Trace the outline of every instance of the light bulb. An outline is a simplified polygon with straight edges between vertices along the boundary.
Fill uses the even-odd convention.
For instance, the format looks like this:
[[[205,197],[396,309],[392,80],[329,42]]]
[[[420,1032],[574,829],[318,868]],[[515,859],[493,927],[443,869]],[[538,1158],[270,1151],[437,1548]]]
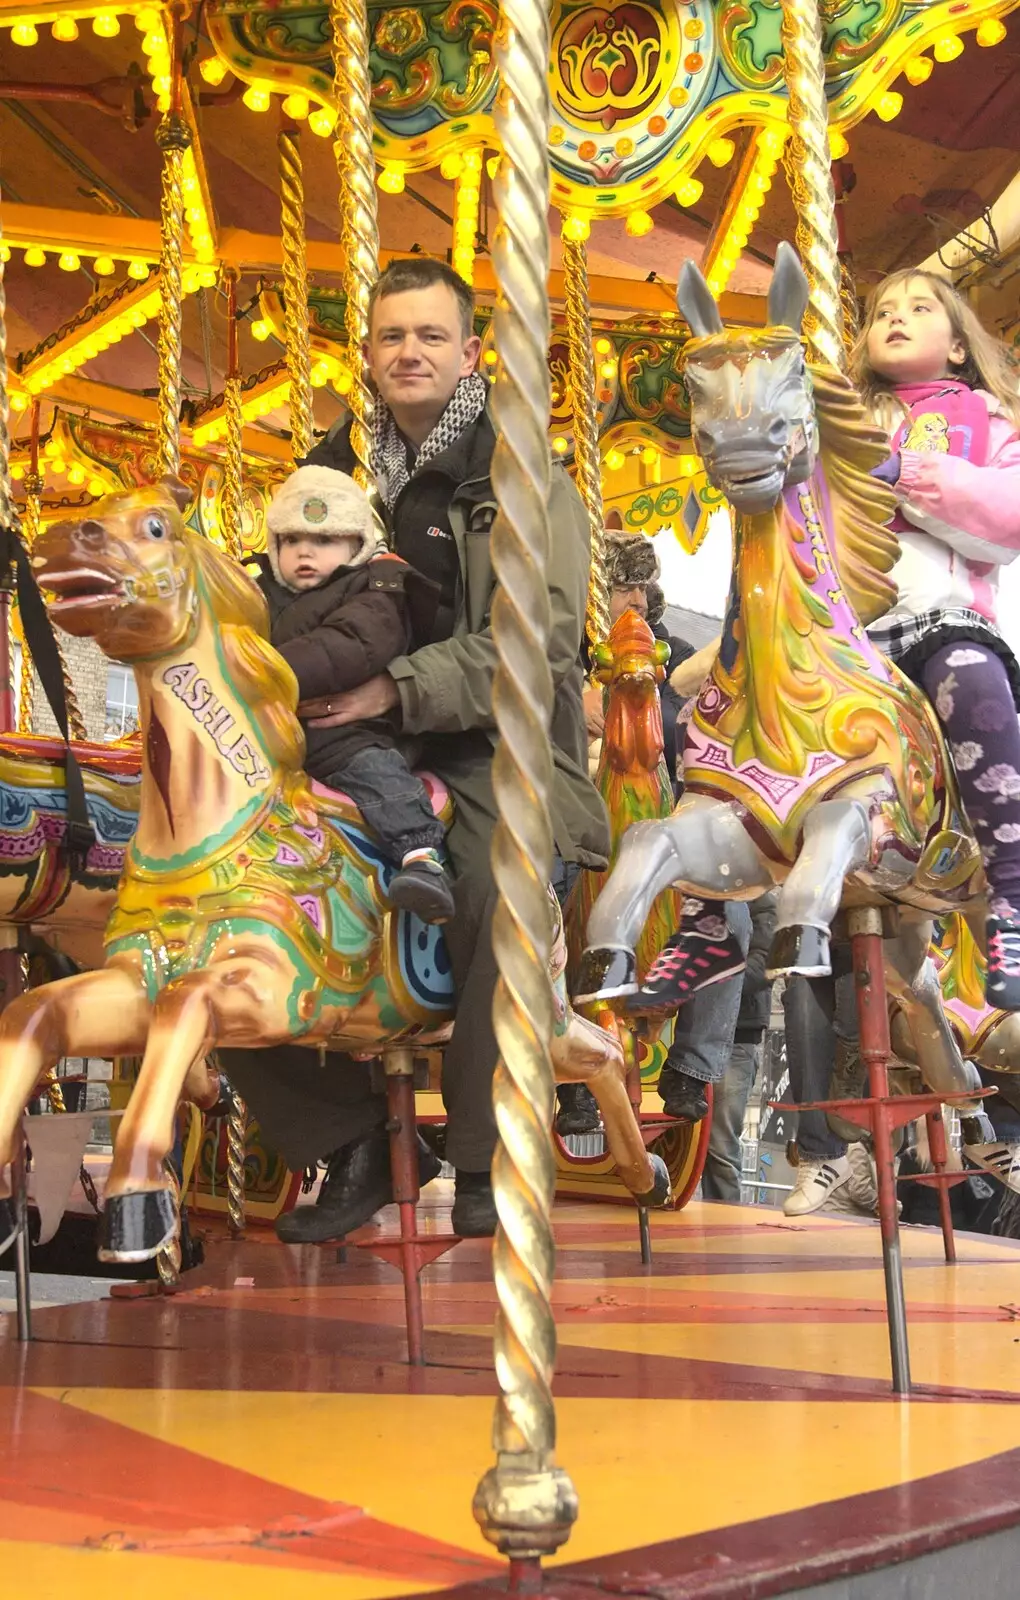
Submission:
[[[269,109],[271,102],[271,96],[268,91],[257,85],[251,85],[242,96],[243,102],[252,112],[263,113]]]
[[[111,12],[99,13],[92,22],[93,31],[99,38],[114,38],[120,33],[120,23],[116,14]]]
[[[675,197],[681,206],[690,207],[696,204],[700,199],[704,190],[704,184],[696,178],[688,177],[680,183],[675,191]]]
[[[384,165],[378,177],[378,187],[383,191],[390,194],[397,194],[403,192],[405,185],[403,167],[395,163]]]
[[[710,162],[715,166],[720,168],[726,165],[732,160],[735,150],[735,143],[729,138],[721,137],[712,141],[709,145],[706,153]]]
[[[620,470],[625,464],[626,457],[620,450],[614,447],[609,450],[605,457],[605,465],[607,469],[614,472]]]
[[[272,330],[271,324],[266,319],[258,319],[251,324],[251,332],[253,337],[259,342],[264,342],[270,337]]]
[[[144,281],[149,275],[149,266],[143,261],[136,259],[130,262],[127,270],[130,277],[139,281]]]
[[[310,109],[310,102],[305,94],[293,93],[286,96],[283,102],[283,112],[294,121],[303,121],[308,117]]]
[[[889,122],[899,115],[903,105],[903,97],[901,93],[894,91],[887,91],[879,97],[874,106],[875,113],[882,121]]]
[[[24,256],[24,262],[26,266],[33,267],[40,267],[44,265],[46,260],[45,252],[39,246],[33,246],[26,250]]]
[[[830,159],[839,160],[849,154],[849,144],[842,132],[838,129],[830,127],[828,136]]]
[[[642,449],[640,458],[643,464],[650,466],[655,464],[659,458],[659,451],[653,446],[647,446]]]
[[[565,218],[563,225],[563,235],[566,239],[577,242],[582,242],[590,236],[590,223],[587,217],[579,213],[572,213]]]
[[[216,55],[203,59],[199,64],[199,71],[205,82],[214,87],[218,87],[224,80],[229,70],[226,64]]]
[[[464,159],[460,151],[451,151],[444,156],[440,164],[440,172],[442,177],[449,181],[455,181],[460,175],[464,166]]]
[[[70,483],[77,485],[82,484],[85,480],[86,475],[84,469],[77,463],[71,466],[68,472],[68,478]]]
[[[958,58],[963,53],[964,47],[963,41],[957,35],[946,35],[936,41],[933,52],[936,60],[943,64],[948,63]]]
[[[600,375],[606,379],[610,379],[615,376],[616,370],[616,365],[615,361],[610,359],[602,362],[600,366]]]
[[[97,476],[89,479],[87,486],[87,490],[90,496],[94,497],[101,497],[105,492],[105,485]]]
[[[79,270],[80,266],[80,259],[77,254],[71,251],[65,251],[58,257],[58,265],[60,269],[66,272],[75,272]]]
[[[109,256],[104,255],[96,258],[93,264],[93,269],[97,276],[103,277],[112,275],[116,269],[114,260]]]
[[[78,26],[73,17],[59,17],[53,23],[51,29],[52,38],[60,42],[73,42],[78,38],[79,34]]]
[[[336,112],[331,108],[320,108],[311,114],[308,120],[308,125],[312,132],[321,137],[329,137],[332,133],[336,124]]]
[[[33,23],[20,23],[11,28],[11,41],[19,46],[29,47],[35,45],[38,40],[38,31]]]
[[[564,436],[560,435],[553,440],[553,449],[558,454],[565,454],[569,448],[568,441]]]
[[[929,56],[921,55],[908,60],[904,68],[904,73],[909,83],[913,86],[920,86],[930,77],[934,67],[934,62]]]
[[[625,230],[629,237],[639,238],[648,234],[654,228],[654,220],[648,212],[641,210],[636,210],[628,215],[625,222]]]
[[[1006,36],[1008,30],[1000,18],[987,18],[978,25],[975,36],[978,45],[984,47],[990,47],[1000,43]]]

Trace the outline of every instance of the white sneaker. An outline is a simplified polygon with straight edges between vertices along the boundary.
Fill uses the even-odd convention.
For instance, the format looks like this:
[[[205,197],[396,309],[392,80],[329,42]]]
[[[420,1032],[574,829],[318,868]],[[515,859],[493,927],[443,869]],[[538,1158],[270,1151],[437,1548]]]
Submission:
[[[796,1169],[796,1182],[793,1190],[784,1203],[784,1214],[788,1216],[804,1216],[819,1210],[833,1193],[849,1181],[852,1170],[848,1156],[813,1161],[801,1159]]]
[[[967,1157],[1014,1192],[1020,1193],[1020,1144],[1009,1144],[999,1141],[977,1145],[964,1145],[964,1152]]]

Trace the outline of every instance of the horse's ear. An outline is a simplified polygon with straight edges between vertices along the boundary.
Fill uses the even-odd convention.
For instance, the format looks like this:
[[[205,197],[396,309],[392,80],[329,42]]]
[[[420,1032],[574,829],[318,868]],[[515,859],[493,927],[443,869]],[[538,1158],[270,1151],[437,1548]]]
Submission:
[[[684,263],[679,280],[677,294],[678,307],[695,337],[707,337],[724,332],[723,323],[716,303],[701,272],[693,262],[689,260]]]
[[[782,326],[800,332],[809,297],[809,285],[796,251],[790,243],[783,241],[778,246],[775,265],[768,295],[768,318],[770,326]]]
[[[192,493],[182,481],[175,476],[167,475],[161,481],[161,487],[168,493],[175,503],[179,511],[183,514],[193,498]]]

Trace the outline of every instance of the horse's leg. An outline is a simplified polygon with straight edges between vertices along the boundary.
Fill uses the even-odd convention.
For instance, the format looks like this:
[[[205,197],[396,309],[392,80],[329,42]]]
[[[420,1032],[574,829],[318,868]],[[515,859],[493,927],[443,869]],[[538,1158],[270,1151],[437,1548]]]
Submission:
[[[854,799],[822,801],[806,813],[801,850],[779,893],[777,925],[769,955],[767,975],[770,979],[795,973],[808,977],[825,976],[830,973],[829,930],[841,902],[846,875],[867,863],[870,844],[870,829],[866,808]]]
[[[0,1177],[11,1158],[13,1138],[26,1103],[43,1074],[65,1055],[110,1057],[137,1054],[144,1046],[150,1008],[140,973],[119,965],[62,979],[23,994],[6,1007],[0,1019]]]
[[[583,1082],[594,1095],[603,1118],[607,1143],[621,1179],[642,1206],[666,1206],[671,1200],[669,1174],[664,1162],[647,1150],[627,1091],[626,1064],[622,1048],[609,1032],[572,1012],[565,1031],[553,1039],[551,1052],[557,1083]]]
[[[901,1007],[909,1028],[919,1070],[928,1088],[937,1095],[976,1091],[974,1101],[958,1104],[961,1116],[968,1121],[968,1143],[992,1142],[995,1138],[980,1099],[981,1079],[974,1064],[964,1059],[944,1012],[936,970],[929,954],[932,923],[928,917],[914,917],[901,909],[897,937],[883,941],[888,990]]]
[[[635,948],[656,895],[674,884],[708,898],[752,899],[772,886],[772,877],[735,812],[727,804],[695,794],[684,798],[671,818],[634,824],[624,835],[616,863],[593,908],[589,920],[586,945],[578,980],[578,1000],[609,999],[637,991]]]

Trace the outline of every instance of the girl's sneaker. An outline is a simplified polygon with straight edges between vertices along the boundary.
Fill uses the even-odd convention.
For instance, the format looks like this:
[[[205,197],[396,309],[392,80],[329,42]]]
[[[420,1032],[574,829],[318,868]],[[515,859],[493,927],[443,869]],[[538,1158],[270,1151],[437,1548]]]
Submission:
[[[696,920],[684,918],[680,929],[658,954],[637,992],[628,1002],[628,1010],[643,1015],[673,1015],[697,991],[743,971],[747,960],[724,918],[711,914]]]
[[[988,918],[986,923],[987,955],[986,995],[987,1003],[997,1009],[1009,1012],[1020,1011],[1020,923],[995,916]]]

